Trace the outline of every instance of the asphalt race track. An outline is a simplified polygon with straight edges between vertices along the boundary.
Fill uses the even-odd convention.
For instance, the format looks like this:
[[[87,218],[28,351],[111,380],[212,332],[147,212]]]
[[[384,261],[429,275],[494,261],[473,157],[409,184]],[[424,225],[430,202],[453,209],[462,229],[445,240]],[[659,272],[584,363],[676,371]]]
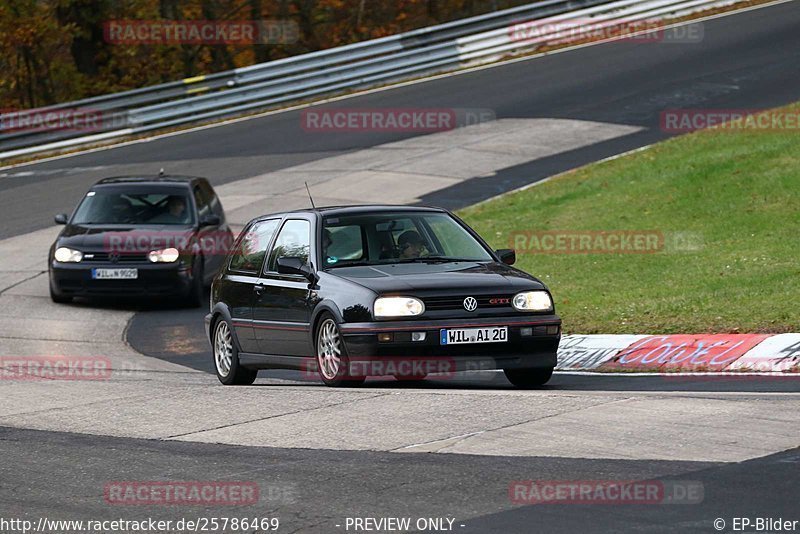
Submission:
[[[455,191],[446,190],[423,200],[430,203],[461,206],[572,167],[664,139],[667,135],[659,130],[659,112],[671,108],[768,108],[797,100],[800,77],[797,67],[799,9],[795,1],[705,22],[704,40],[693,44],[612,42],[357,97],[336,104],[340,107],[377,107],[476,108],[492,110],[498,118],[558,118],[618,124],[647,128],[636,135],[578,149],[527,165],[508,168],[487,184],[478,179]],[[124,147],[0,171],[0,211],[3,215],[2,238],[50,226],[50,214],[72,209],[89,184],[104,176],[133,172],[153,172],[162,167],[175,174],[202,174],[216,185],[406,138],[415,134],[340,133],[324,135],[302,131],[298,110]]]
[[[0,325],[0,356],[61,354],[107,356],[115,367],[109,381],[0,382],[0,516],[35,519],[196,519],[200,517],[279,517],[279,532],[364,532],[345,525],[353,517],[450,518],[456,532],[729,532],[735,517],[800,519],[797,503],[800,456],[800,381],[795,377],[651,377],[561,373],[539,391],[517,391],[497,372],[430,379],[417,385],[375,379],[356,390],[332,390],[297,371],[262,372],[254,387],[222,388],[211,373],[211,353],[203,335],[202,310],[179,308],[167,303],[116,302],[55,305],[47,298],[46,250],[58,229],[52,226],[52,214],[71,211],[90,184],[103,176],[166,171],[207,176],[218,190],[234,224],[283,206],[305,206],[303,181],[308,180],[319,203],[379,201],[461,207],[575,167],[667,138],[658,123],[661,111],[674,108],[762,109],[800,100],[800,2],[794,1],[705,21],[703,42],[688,44],[611,42],[357,96],[335,104],[345,108],[466,108],[491,111],[497,120],[456,131],[423,136],[411,133],[317,133],[303,130],[298,110],[35,164],[0,169],[0,302],[7,315]],[[649,505],[515,504],[509,492],[515,481],[649,480],[703,489],[695,503],[660,502]],[[260,487],[258,501],[241,506],[129,505],[109,502],[105,490],[114,481],[244,481]]]
[[[787,512],[796,511],[796,482],[785,480],[787,471],[796,473],[800,453],[797,449],[738,464],[626,460],[594,460],[571,458],[480,458],[464,455],[429,455],[424,457],[372,452],[313,451],[130,440],[69,434],[47,434],[26,430],[4,430],[0,435],[0,452],[9,463],[27,463],[30,474],[24,485],[16,487],[16,500],[24,500],[29,516],[74,517],[81,514],[87,517],[126,516],[164,518],[210,516],[210,511],[196,506],[168,513],[157,507],[138,508],[133,514],[93,497],[106,481],[107,473],[113,470],[120,480],[168,478],[203,479],[229,478],[232,473],[242,474],[281,495],[270,508],[247,513],[281,518],[282,532],[345,532],[346,517],[455,517],[453,531],[466,533],[489,532],[521,533],[536,532],[711,532],[713,519],[724,518],[729,524],[733,513],[746,517],[787,517]],[[643,505],[627,506],[547,505],[519,507],[496,513],[492,511],[508,508],[508,481],[531,478],[581,480],[607,479],[610,473],[621,479],[665,479],[703,482],[706,497],[701,505]],[[28,464],[27,457],[45,458],[60,457],[60,468],[55,472],[46,464]],[[13,513],[14,507],[3,501],[3,508]]]

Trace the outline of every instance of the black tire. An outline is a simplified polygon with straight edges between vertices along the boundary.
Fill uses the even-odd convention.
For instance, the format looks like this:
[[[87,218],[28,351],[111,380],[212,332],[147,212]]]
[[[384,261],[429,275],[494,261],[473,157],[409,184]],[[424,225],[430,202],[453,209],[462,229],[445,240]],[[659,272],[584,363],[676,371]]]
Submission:
[[[547,383],[553,375],[554,368],[550,367],[548,368],[518,369],[505,369],[504,372],[508,380],[516,387],[524,389],[539,387]]]
[[[64,304],[70,303],[73,301],[73,297],[67,296],[62,295],[57,293],[54,289],[51,281],[49,287],[49,291],[51,300],[55,303]]]
[[[354,376],[349,373],[350,367],[345,345],[338,326],[332,314],[324,312],[321,317],[315,332],[315,351],[317,370],[320,377],[324,384],[331,387],[356,387],[362,384],[366,380],[366,376]]]
[[[202,306],[204,302],[205,292],[203,277],[202,257],[198,256],[194,260],[197,266],[194,274],[192,283],[187,300],[187,306],[194,308],[198,308]]]
[[[257,377],[257,370],[248,369],[241,366],[238,357],[239,352],[233,337],[231,327],[223,317],[214,323],[212,338],[212,354],[215,371],[220,382],[225,385],[251,385]]]

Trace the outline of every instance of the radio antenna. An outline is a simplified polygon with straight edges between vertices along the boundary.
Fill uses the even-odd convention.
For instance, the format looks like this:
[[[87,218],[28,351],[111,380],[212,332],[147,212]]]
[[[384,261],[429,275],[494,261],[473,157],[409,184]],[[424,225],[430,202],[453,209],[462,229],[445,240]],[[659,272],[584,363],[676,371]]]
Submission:
[[[311,195],[309,187],[307,182],[306,180],[305,185],[310,201],[313,209],[316,209],[313,199],[312,195]]]

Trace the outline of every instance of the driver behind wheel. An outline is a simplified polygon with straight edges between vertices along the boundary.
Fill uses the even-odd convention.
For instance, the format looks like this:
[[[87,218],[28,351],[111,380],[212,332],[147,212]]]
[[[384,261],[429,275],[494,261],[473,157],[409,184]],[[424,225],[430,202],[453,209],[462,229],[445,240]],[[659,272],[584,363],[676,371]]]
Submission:
[[[133,210],[132,203],[126,198],[120,196],[116,196],[111,199],[109,208],[111,220],[115,223],[128,223],[133,214]]]

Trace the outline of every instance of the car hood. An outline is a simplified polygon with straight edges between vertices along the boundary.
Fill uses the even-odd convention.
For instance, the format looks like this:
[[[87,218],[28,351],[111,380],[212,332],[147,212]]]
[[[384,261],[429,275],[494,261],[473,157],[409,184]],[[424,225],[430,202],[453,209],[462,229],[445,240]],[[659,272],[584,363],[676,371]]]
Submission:
[[[171,225],[84,225],[68,224],[59,235],[57,242],[58,246],[72,247],[84,251],[94,251],[105,250],[110,247],[145,248],[153,249],[158,248],[166,248],[188,240],[193,234],[193,226]]]
[[[542,289],[546,287],[535,277],[501,263],[489,262],[453,262],[451,263],[413,263],[372,266],[342,267],[329,270],[329,273],[365,287],[381,294],[408,292],[419,295],[460,290],[475,292],[512,292],[530,289]]]

